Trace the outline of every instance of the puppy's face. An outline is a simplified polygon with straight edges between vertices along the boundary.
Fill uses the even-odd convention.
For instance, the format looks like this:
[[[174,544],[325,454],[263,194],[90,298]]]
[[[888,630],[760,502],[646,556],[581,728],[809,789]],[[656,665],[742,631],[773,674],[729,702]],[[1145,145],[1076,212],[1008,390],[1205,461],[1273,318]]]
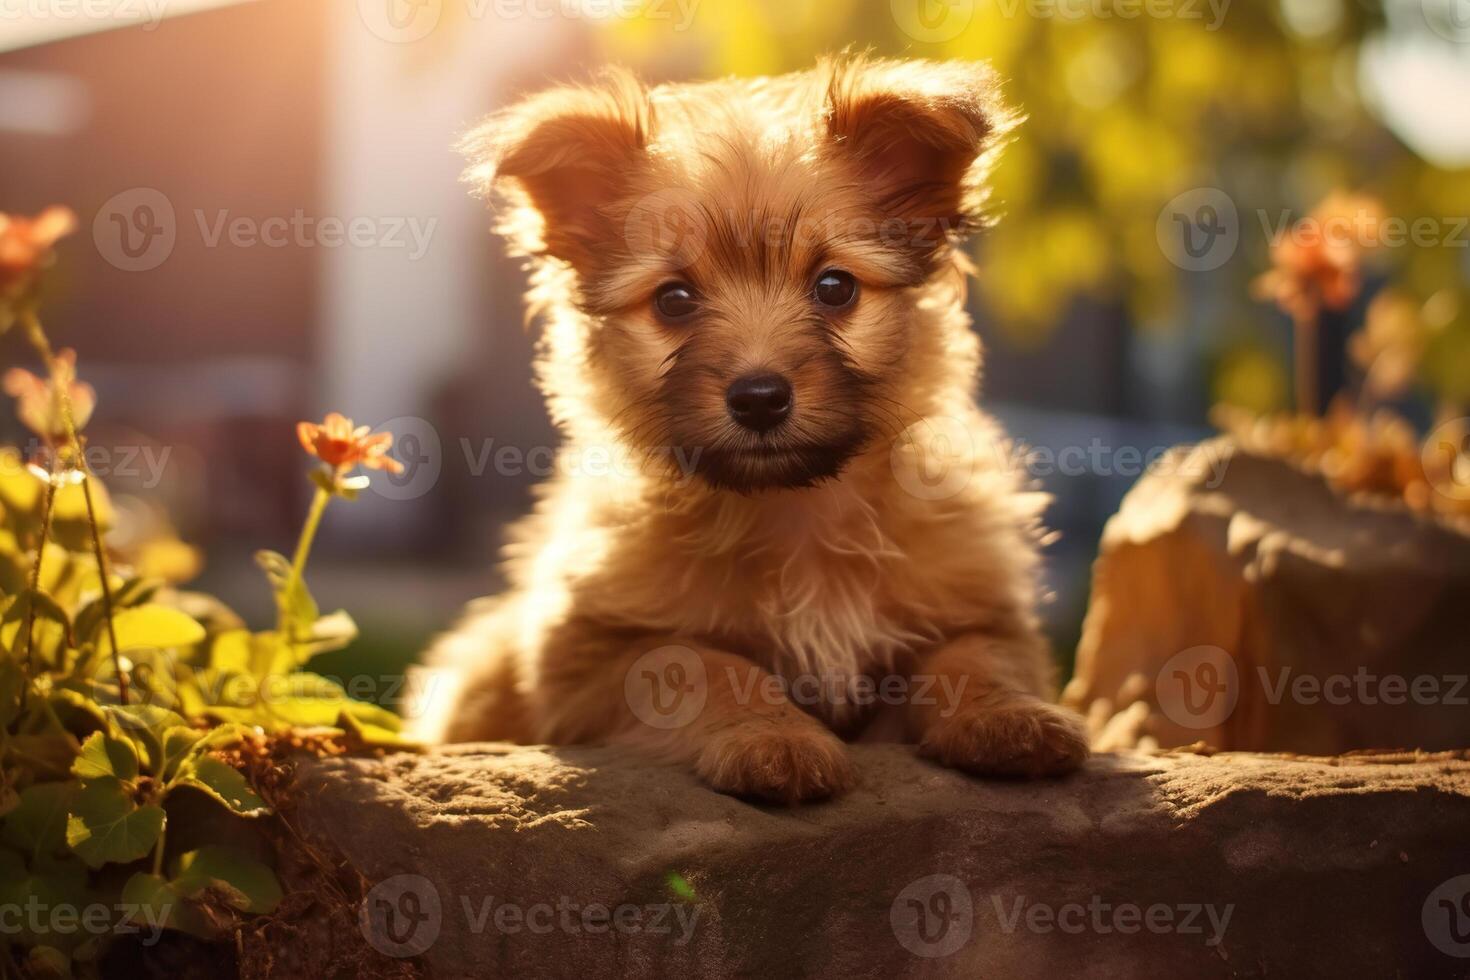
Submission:
[[[942,345],[923,334],[922,286],[951,264],[951,248],[979,218],[981,161],[1008,120],[997,104],[989,71],[975,65],[848,61],[761,83],[719,83],[645,91],[626,76],[611,75],[598,87],[545,92],[492,119],[468,140],[480,180],[505,192],[511,206],[503,228],[523,250],[570,268],[568,303],[585,316],[576,351],[553,351],[584,396],[579,411],[601,412],[626,444],[681,460],[714,487],[745,492],[806,486],[833,475],[877,435],[896,433],[924,400],[927,377],[915,354]],[[545,371],[554,389],[560,364]]]

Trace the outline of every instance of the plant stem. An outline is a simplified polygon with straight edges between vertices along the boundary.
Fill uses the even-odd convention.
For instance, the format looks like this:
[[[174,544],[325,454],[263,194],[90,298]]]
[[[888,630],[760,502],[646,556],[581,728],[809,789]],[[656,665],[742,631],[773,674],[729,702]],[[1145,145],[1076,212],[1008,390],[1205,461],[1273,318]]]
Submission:
[[[305,566],[325,509],[333,494],[318,485],[311,504],[294,553],[290,573],[284,590],[280,612],[279,632],[286,634],[291,621],[289,614],[290,604],[303,580]],[[288,642],[295,642],[294,635],[287,635]]]
[[[160,830],[159,836],[156,842],[153,858],[152,871],[153,875],[161,877],[163,868],[166,836],[166,819],[164,825]]]
[[[119,688],[120,703],[125,706],[129,704],[129,682],[127,673],[123,667],[116,637],[113,616],[113,601],[105,552],[95,511],[90,479],[84,468],[82,486],[95,558],[99,573],[106,626]]]
[[[1297,317],[1295,323],[1294,337],[1295,341],[1294,356],[1296,400],[1298,412],[1303,415],[1317,416],[1319,401],[1317,379],[1318,339],[1318,322],[1316,317]]]
[[[39,591],[45,544],[50,536],[57,481],[53,459],[44,498],[41,526],[35,561],[32,569],[25,626],[25,645],[24,664],[26,684],[22,687],[20,707],[24,708],[33,675],[33,634],[35,615],[35,595]]]
[[[105,551],[102,542],[91,487],[91,475],[73,415],[69,387],[56,369],[56,357],[33,306],[27,306],[18,314],[28,338],[43,360],[56,391],[69,447],[74,455],[76,468],[80,474],[92,543],[100,581],[105,618],[115,673],[118,681],[120,704],[129,704],[129,682],[116,641],[112,597]]]

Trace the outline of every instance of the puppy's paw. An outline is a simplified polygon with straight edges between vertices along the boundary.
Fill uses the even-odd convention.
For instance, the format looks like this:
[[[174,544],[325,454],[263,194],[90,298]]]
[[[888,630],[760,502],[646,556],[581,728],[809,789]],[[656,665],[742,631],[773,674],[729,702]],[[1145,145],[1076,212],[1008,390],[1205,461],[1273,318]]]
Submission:
[[[695,764],[700,777],[720,792],[790,804],[840,795],[852,785],[855,774],[842,741],[816,723],[802,718],[799,722],[742,722],[713,734]]]
[[[1084,722],[1076,714],[1031,697],[997,704],[969,703],[948,717],[939,719],[925,732],[919,746],[920,753],[947,766],[975,774],[1032,777],[1060,775],[1077,769],[1090,753]]]

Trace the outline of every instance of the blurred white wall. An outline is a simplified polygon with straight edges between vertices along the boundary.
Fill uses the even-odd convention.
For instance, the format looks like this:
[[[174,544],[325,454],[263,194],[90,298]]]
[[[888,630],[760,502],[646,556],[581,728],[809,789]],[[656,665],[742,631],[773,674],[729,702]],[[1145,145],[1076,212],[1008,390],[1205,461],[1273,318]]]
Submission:
[[[492,357],[483,265],[490,217],[459,180],[464,163],[452,147],[458,135],[501,100],[509,78],[560,61],[556,53],[578,27],[564,18],[495,20],[487,4],[485,18],[433,3],[411,7],[399,0],[366,0],[336,4],[329,69],[324,202],[326,213],[348,221],[367,217],[386,233],[401,218],[403,246],[345,247],[324,252],[319,410],[335,410],[414,438],[407,449],[422,456],[409,480],[396,487],[375,476],[375,492],[337,514],[338,528],[348,534],[373,526],[375,536],[414,534],[427,519],[432,476],[438,466],[455,465],[460,449],[428,424],[434,390],[471,358]],[[436,23],[414,22],[427,11]]]

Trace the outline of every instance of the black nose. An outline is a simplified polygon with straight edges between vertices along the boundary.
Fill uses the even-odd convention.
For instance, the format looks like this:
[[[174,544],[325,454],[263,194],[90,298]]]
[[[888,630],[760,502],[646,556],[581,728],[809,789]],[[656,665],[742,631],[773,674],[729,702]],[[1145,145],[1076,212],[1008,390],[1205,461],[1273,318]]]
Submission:
[[[727,391],[726,401],[731,415],[740,425],[757,432],[764,433],[779,425],[790,413],[792,402],[792,390],[788,381],[779,375],[764,374],[744,377],[732,383]]]

